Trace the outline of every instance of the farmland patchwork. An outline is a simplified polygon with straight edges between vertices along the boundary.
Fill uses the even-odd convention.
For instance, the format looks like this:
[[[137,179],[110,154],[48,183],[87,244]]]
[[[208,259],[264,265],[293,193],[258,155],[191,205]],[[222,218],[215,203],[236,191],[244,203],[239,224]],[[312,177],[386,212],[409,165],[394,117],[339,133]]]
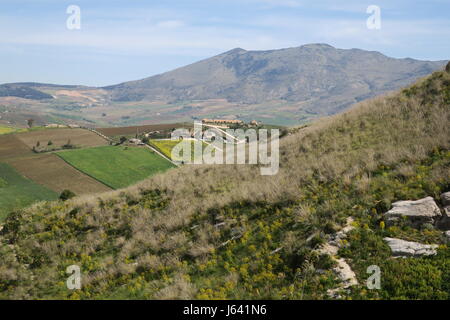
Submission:
[[[59,194],[67,189],[78,195],[93,194],[104,192],[128,186],[146,178],[154,174],[174,167],[170,162],[145,147],[107,146],[108,141],[94,132],[80,128],[71,129],[67,128],[59,129],[34,128],[30,130],[24,129],[4,132],[0,136],[0,221],[4,219],[9,212],[28,206],[38,201],[57,199]],[[139,130],[135,128],[114,128],[106,133],[117,134],[124,134]],[[141,128],[147,130],[161,130],[168,129],[167,125]],[[73,150],[63,151],[65,145],[70,145]]]

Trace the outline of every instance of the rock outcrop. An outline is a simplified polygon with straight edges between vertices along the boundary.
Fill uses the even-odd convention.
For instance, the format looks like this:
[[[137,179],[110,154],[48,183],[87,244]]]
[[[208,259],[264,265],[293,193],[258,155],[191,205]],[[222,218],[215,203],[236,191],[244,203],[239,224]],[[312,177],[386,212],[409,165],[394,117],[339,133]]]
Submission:
[[[352,286],[357,285],[358,283],[356,275],[353,271],[350,266],[345,259],[336,257],[339,250],[343,245],[343,240],[347,237],[347,233],[348,233],[354,229],[353,223],[354,221],[350,216],[347,220],[346,225],[343,229],[331,236],[330,240],[318,250],[318,254],[326,254],[330,256],[335,261],[337,265],[333,269],[333,271],[341,282],[341,285],[337,288],[328,291],[328,295],[332,298],[336,298],[337,299],[341,298],[339,291],[347,289]]]
[[[358,283],[356,276],[356,275],[347,262],[342,258],[338,258],[340,259],[336,259],[337,263],[337,265],[333,270],[337,276],[342,282],[342,288],[348,288],[352,286],[357,285]]]
[[[438,245],[427,245],[415,242],[412,242],[399,239],[391,238],[384,238],[388,245],[392,249],[393,256],[398,257],[415,257],[436,255],[437,253],[436,248],[437,250]]]
[[[429,197],[415,201],[400,201],[393,203],[393,208],[384,214],[388,225],[393,225],[400,221],[404,218],[415,227],[419,227],[425,223],[434,224],[438,222],[441,218],[442,214],[439,208],[432,197]]]

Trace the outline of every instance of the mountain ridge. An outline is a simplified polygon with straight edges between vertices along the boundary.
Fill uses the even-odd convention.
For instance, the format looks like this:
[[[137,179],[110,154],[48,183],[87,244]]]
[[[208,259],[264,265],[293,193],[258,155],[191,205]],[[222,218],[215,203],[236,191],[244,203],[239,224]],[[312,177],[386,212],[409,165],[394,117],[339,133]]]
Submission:
[[[290,102],[301,102],[312,98],[328,100],[327,89],[332,96],[334,93],[343,94],[348,105],[360,96],[369,97],[398,88],[443,67],[446,61],[422,61],[409,58],[401,59],[390,58],[376,51],[367,51],[359,49],[337,49],[327,44],[308,44],[298,47],[259,51],[248,51],[241,48],[236,48],[210,58],[164,73],[134,81],[103,87],[111,93],[112,99],[116,101],[149,100],[166,100],[171,101],[190,100],[223,99],[233,102],[248,104],[255,104],[273,100],[284,100]],[[357,90],[352,90],[351,85],[362,87]],[[369,67],[377,63],[374,69]],[[358,79],[354,80],[355,75]]]
[[[56,114],[61,120],[79,118],[79,113],[69,111],[79,107],[83,109],[83,119],[103,125],[138,125],[161,122],[184,122],[201,118],[216,117],[247,121],[256,120],[277,125],[298,125],[319,117],[332,115],[341,112],[357,102],[407,86],[418,79],[444,67],[446,61],[423,61],[410,58],[395,59],[378,52],[359,49],[341,49],[321,43],[281,49],[256,51],[236,48],[206,59],[170,71],[145,78],[102,87],[92,87],[77,85],[70,86],[34,83],[0,84],[0,95],[24,98],[38,98],[42,105],[20,101],[16,102],[6,101],[5,105],[16,107],[14,112],[31,114],[45,110],[46,114]],[[15,122],[10,112],[7,120]],[[11,86],[20,89],[12,91]]]

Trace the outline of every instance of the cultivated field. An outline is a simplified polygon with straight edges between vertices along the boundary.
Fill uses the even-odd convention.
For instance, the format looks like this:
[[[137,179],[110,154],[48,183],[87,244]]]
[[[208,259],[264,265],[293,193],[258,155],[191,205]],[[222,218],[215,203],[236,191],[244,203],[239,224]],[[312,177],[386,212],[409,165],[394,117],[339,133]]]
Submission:
[[[14,132],[18,129],[16,129],[11,127],[3,126],[0,125],[0,135]]]
[[[190,158],[192,162],[194,159],[194,141],[192,140],[179,141],[167,140],[152,140],[154,139],[150,140],[150,144],[157,149],[166,156],[174,161],[182,161],[183,159],[183,152],[181,151],[179,155],[172,157],[172,151],[174,147],[181,143],[185,144],[190,142],[191,146],[191,156]],[[208,144],[202,143],[202,148],[204,149],[207,145]]]
[[[131,185],[156,173],[161,172],[174,167],[170,162],[146,148],[115,146],[104,146],[102,147],[58,152],[57,154],[63,159],[79,170],[98,180],[114,189],[122,188]]]
[[[48,200],[53,200],[57,198],[58,194],[30,180],[25,178],[18,173],[10,166],[4,163],[0,163],[0,222],[4,219],[8,213],[14,210],[23,208],[37,201]]]
[[[80,146],[94,146],[103,145],[107,143],[104,139],[89,131],[81,129],[34,129],[27,132],[6,134],[0,135],[0,175],[2,179],[0,195],[0,219],[12,210],[22,208],[31,204],[36,201],[57,198],[57,195],[65,189],[69,189],[79,195],[91,193],[97,193],[110,190],[107,186],[75,169],[57,156],[51,153],[35,154],[31,149],[39,140],[42,145],[47,145],[48,141],[52,141],[54,147],[63,146],[70,139],[72,144]],[[6,188],[2,186],[6,183]]]
[[[71,166],[55,154],[47,153],[23,158],[13,159],[8,163],[12,166],[20,173],[24,176],[60,194],[63,190],[68,189],[79,195],[98,193],[111,190],[110,188],[96,180],[84,174]]]
[[[46,145],[50,141],[52,142],[54,147],[61,147],[69,142],[78,147],[92,147],[106,145],[108,142],[98,135],[88,130],[76,128],[77,129],[49,129],[33,131],[17,134],[17,137],[30,148],[33,148],[39,142]]]
[[[19,157],[23,156],[32,155],[33,153],[29,147],[23,142],[14,134],[9,134],[7,135],[0,135],[0,162],[12,158]]]
[[[171,124],[158,124],[154,125],[134,126],[129,127],[107,128],[103,128],[95,129],[106,136],[112,137],[122,135],[124,136],[129,135],[135,135],[137,132],[141,134],[146,133],[153,131],[160,131],[176,129],[181,128],[186,128],[186,124],[178,123]]]

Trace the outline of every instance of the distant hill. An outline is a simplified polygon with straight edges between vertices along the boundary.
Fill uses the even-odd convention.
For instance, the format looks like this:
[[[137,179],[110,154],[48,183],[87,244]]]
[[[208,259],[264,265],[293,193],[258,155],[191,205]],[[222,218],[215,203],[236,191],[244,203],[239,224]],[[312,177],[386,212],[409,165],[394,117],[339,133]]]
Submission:
[[[27,99],[39,100],[50,99],[54,99],[51,95],[33,88],[35,86],[39,86],[39,84],[31,84],[6,84],[0,85],[0,97],[17,97]]]
[[[312,44],[294,48],[266,51],[248,51],[238,48],[208,59],[159,75],[136,81],[127,82],[117,85],[106,87],[114,101],[125,101],[160,100],[173,102],[187,100],[225,99],[231,102],[249,104],[257,104],[269,101],[280,100],[290,103],[304,102],[305,107],[322,114],[333,114],[354,103],[390,90],[394,90],[411,83],[417,79],[443,67],[444,61],[437,62],[390,58],[378,52],[355,49],[346,50],[338,49],[326,44]]]
[[[10,113],[3,115],[3,120],[19,125],[16,119],[23,119],[23,115],[53,119],[57,118],[61,121],[77,121],[81,124],[96,124],[100,126],[126,126],[193,121],[194,119],[216,117],[247,121],[256,120],[269,124],[293,126],[308,122],[320,117],[336,114],[361,101],[410,84],[416,80],[440,69],[445,65],[445,61],[422,61],[411,59],[393,59],[378,52],[355,49],[338,49],[326,44],[308,44],[300,47],[266,51],[248,51],[238,48],[199,62],[162,74],[143,79],[100,88],[32,83],[21,83],[0,85],[0,105],[8,106]],[[29,101],[1,100],[4,95],[28,99]]]

